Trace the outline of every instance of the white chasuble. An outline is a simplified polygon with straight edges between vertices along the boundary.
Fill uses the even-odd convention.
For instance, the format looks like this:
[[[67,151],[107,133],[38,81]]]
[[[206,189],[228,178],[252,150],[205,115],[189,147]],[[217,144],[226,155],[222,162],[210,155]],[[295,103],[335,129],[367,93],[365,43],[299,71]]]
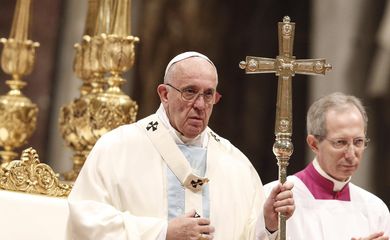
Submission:
[[[149,132],[157,132],[162,125],[161,121],[152,114],[153,122],[149,117],[141,120],[134,124],[122,126],[102,136],[97,142],[84,165],[69,197],[70,215],[70,224],[74,239],[108,239],[155,240],[167,225],[168,219],[167,176],[167,163],[148,135],[148,130],[138,126],[149,126]],[[266,239],[262,209],[264,201],[264,194],[260,178],[250,162],[241,152],[228,141],[216,135],[210,128],[205,130],[209,135],[207,147],[207,164],[205,176],[209,190],[209,211],[211,224],[215,227],[214,240],[254,240],[257,231],[258,239]],[[184,169],[174,173],[187,184],[192,182],[197,188],[198,178],[186,181],[186,177],[192,174],[181,162],[178,167]],[[201,207],[202,201],[195,197],[193,202],[185,204],[189,206]]]

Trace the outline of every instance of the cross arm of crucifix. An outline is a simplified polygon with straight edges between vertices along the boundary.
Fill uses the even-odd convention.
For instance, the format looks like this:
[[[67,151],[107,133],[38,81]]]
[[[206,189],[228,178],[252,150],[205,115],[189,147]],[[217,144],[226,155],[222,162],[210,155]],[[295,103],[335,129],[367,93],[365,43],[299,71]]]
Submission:
[[[295,23],[290,22],[290,18],[287,16],[278,24],[279,42],[279,55],[274,59],[270,58],[247,56],[245,61],[240,62],[240,68],[245,69],[246,73],[250,74],[253,73],[274,73],[278,76],[282,76],[284,78],[289,78],[297,74],[314,75],[321,74],[325,74],[326,71],[332,69],[331,65],[326,63],[325,59],[304,59],[298,60],[292,55],[295,30]]]
[[[260,57],[251,56],[247,56],[245,61],[240,62],[240,68],[245,69],[247,74],[264,73],[274,73],[278,76],[284,76],[286,75],[293,76],[296,74],[315,75],[320,74],[324,74],[333,67],[327,63],[325,59],[304,59],[296,60],[295,57],[284,57],[278,56],[276,59]]]

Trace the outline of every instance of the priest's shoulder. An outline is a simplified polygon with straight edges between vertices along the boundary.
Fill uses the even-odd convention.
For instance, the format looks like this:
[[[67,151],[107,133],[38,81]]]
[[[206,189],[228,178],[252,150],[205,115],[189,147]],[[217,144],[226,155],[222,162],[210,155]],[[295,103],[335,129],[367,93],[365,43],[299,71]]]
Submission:
[[[389,212],[388,208],[384,202],[379,197],[372,193],[352,183],[349,183],[351,192],[351,201],[356,202],[354,203],[360,202],[365,205],[371,206],[370,205],[379,207],[383,209],[386,209],[388,213]]]

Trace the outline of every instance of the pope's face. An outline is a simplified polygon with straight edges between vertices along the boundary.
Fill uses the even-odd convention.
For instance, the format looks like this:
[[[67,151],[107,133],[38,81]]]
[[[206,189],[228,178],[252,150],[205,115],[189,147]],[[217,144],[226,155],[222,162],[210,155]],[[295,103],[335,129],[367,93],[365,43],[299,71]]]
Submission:
[[[197,57],[191,57],[176,63],[171,67],[172,71],[171,76],[167,83],[171,84],[173,87],[163,84],[159,85],[158,90],[159,95],[171,124],[174,128],[187,138],[194,138],[202,132],[207,126],[212,112],[214,101],[208,103],[203,96],[199,96],[194,99],[189,101],[182,98],[181,93],[173,88],[174,87],[181,91],[193,91],[203,93],[215,92],[217,85],[217,77],[215,68],[207,60]]]
[[[364,120],[359,110],[354,106],[341,111],[331,110],[327,111],[326,118],[327,135],[324,140],[319,141],[312,135],[308,136],[307,141],[312,150],[316,153],[319,164],[325,172],[334,178],[340,181],[345,181],[356,171],[362,158],[364,147],[358,147],[354,146],[353,141],[359,139],[365,139]],[[340,148],[335,147],[335,141],[344,141],[349,143],[346,147]]]

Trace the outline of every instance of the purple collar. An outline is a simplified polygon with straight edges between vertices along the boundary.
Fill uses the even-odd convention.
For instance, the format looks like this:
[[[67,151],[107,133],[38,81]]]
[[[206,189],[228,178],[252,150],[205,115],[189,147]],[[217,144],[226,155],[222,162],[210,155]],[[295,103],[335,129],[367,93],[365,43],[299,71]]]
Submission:
[[[345,201],[350,201],[350,197],[349,184],[346,184],[341,190],[337,192],[333,191],[334,183],[320,175],[315,169],[312,162],[306,168],[299,172],[295,174],[306,186],[313,195],[315,199],[323,199],[321,200],[329,199]]]

